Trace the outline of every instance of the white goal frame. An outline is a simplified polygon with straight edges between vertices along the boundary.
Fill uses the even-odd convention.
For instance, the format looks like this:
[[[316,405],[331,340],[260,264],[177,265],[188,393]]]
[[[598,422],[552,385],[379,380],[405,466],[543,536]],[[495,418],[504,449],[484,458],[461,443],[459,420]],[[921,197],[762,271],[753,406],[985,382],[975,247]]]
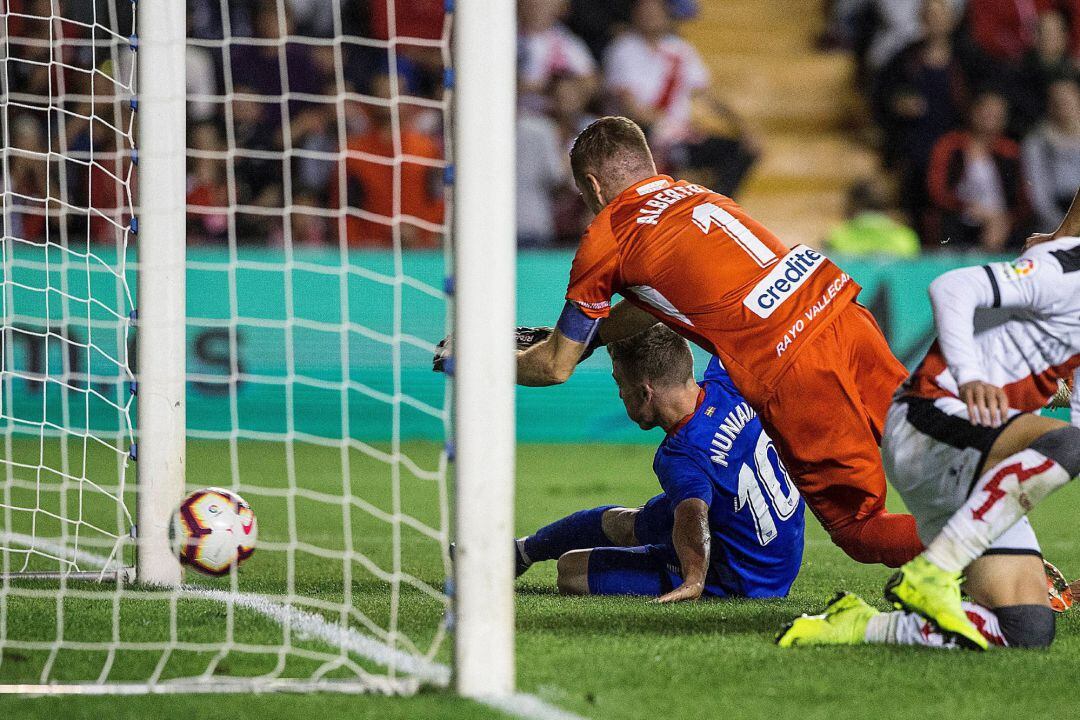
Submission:
[[[183,496],[186,436],[185,388],[186,366],[186,224],[186,88],[185,65],[186,25],[185,4],[166,0],[139,0],[137,6],[138,50],[138,238],[138,314],[136,320],[138,372],[137,399],[137,454],[136,579],[142,584],[175,587],[181,583],[182,571],[178,557],[170,549],[168,533],[171,516]]]
[[[509,698],[514,695],[513,494],[515,478],[515,391],[516,353],[512,339],[516,313],[515,183],[516,7],[505,0],[447,0],[447,10],[454,14],[453,69],[448,73],[447,92],[453,91],[451,156],[453,275],[448,284],[454,332],[453,406],[455,575],[453,586],[455,690],[462,696],[485,699]],[[137,0],[137,174],[139,189],[136,211],[138,261],[137,465],[136,552],[135,581],[174,593],[182,591],[183,570],[168,541],[169,523],[184,491],[186,430],[186,297],[185,293],[186,199],[186,16],[184,4],[173,0]],[[138,694],[150,692],[354,691],[331,683],[272,680],[202,685],[4,685],[0,692],[64,694]],[[129,582],[131,568],[111,573],[68,573],[64,576]],[[34,573],[55,578],[59,573]]]
[[[184,576],[178,557],[171,550],[168,535],[172,514],[183,496],[186,435],[185,391],[186,381],[186,226],[186,83],[185,70],[186,24],[185,5],[167,0],[140,0],[136,3],[138,32],[136,41],[138,130],[136,179],[154,178],[152,188],[141,188],[135,219],[138,252],[137,367],[137,454],[136,563],[116,570],[19,572],[11,575],[24,580],[65,578],[83,580],[135,582],[150,586],[179,587]]]
[[[454,689],[463,696],[488,699],[511,698],[515,691],[513,533],[516,355],[513,340],[516,310],[515,183],[516,3],[498,0],[447,0],[447,11],[454,14],[454,67],[447,72],[446,93],[454,92],[448,168],[454,203],[446,203],[453,242],[453,274],[447,283],[448,309],[454,321],[453,420],[454,497],[455,579],[446,592],[454,599]],[[63,578],[139,583],[161,598],[184,596],[184,572],[168,541],[168,526],[185,490],[187,313],[186,308],[186,7],[175,0],[140,0],[136,3],[137,123],[135,170],[139,188],[132,231],[137,233],[137,387],[135,567],[108,572],[67,572]],[[264,683],[255,678],[196,683],[0,684],[0,693],[116,695],[177,692],[362,691],[359,684],[275,679]],[[22,573],[20,578],[55,578],[63,573]],[[393,0],[388,0],[393,28]]]
[[[455,92],[453,118],[455,185],[454,191],[455,335],[454,427],[456,448],[455,486],[456,594],[455,680],[457,692],[468,697],[509,695],[514,691],[513,503],[516,428],[515,417],[516,351],[512,340],[516,314],[515,155],[516,52],[516,4],[507,0],[459,0],[455,10],[454,49]]]

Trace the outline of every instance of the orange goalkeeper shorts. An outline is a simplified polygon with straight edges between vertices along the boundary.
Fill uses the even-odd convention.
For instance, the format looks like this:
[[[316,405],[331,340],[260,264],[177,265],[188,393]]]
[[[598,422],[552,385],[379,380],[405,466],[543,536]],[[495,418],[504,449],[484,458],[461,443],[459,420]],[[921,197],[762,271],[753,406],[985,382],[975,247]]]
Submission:
[[[798,357],[780,378],[772,395],[764,401],[759,416],[806,502],[826,530],[830,532],[883,511],[887,485],[879,450],[886,413],[896,389],[908,374],[904,367],[894,356],[872,314],[864,307],[853,302],[803,348]]]

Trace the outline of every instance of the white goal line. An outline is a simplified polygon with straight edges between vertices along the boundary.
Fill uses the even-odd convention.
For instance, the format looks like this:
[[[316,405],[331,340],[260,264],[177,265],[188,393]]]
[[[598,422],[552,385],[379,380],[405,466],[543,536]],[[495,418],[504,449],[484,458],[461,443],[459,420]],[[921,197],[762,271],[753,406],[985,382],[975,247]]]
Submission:
[[[0,543],[20,545],[27,549],[23,550],[10,549],[6,551],[20,553],[36,551],[53,559],[75,566],[89,567],[102,573],[119,571],[123,567],[113,559],[73,547],[69,544],[56,542],[59,538],[52,539],[3,530],[0,534]],[[112,539],[108,542],[114,546],[118,539]],[[86,542],[87,538],[80,538],[79,542]],[[72,537],[73,544],[76,539]]]
[[[346,650],[375,664],[400,670],[419,682],[440,687],[448,687],[451,675],[449,666],[399,650],[354,628],[332,623],[319,614],[299,609],[256,594],[203,588],[187,584],[178,591],[181,597],[208,600],[253,611],[308,638],[319,640],[335,648]],[[174,682],[160,684],[150,692],[190,693],[283,691],[287,692],[354,691],[354,683],[312,682],[297,680],[246,681],[242,679],[218,681],[211,683]],[[510,716],[532,720],[585,720],[580,716],[566,711],[528,693],[516,693],[508,697],[473,698],[478,702]],[[146,694],[148,686],[143,684],[119,685],[0,685],[0,694],[61,695],[115,694],[120,695]],[[2,531],[0,541],[35,547],[100,570],[106,570],[114,565],[109,558],[54,542],[49,539]]]
[[[191,585],[181,587],[179,594],[184,597],[210,600],[251,610],[309,638],[318,639],[334,647],[347,650],[379,665],[395,668],[425,683],[443,687],[449,685],[450,673],[448,666],[398,650],[379,640],[350,627],[345,627],[330,622],[320,615],[277,602],[256,594],[202,588]]]
[[[181,595],[211,600],[252,610],[307,637],[320,640],[334,647],[347,650],[379,665],[392,666],[427,684],[446,687],[450,679],[450,669],[447,665],[399,651],[379,640],[363,634],[352,628],[346,628],[328,621],[320,615],[276,602],[255,594],[203,589],[192,586],[184,586]],[[585,720],[581,717],[548,703],[536,696],[525,693],[516,693],[507,697],[479,697],[474,700],[510,716],[532,720]]]

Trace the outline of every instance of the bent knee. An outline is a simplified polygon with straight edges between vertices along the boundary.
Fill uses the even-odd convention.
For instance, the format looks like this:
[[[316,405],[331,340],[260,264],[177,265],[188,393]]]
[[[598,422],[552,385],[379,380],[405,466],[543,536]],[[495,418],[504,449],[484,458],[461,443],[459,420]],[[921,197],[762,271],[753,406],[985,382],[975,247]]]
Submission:
[[[899,567],[919,554],[924,548],[918,536],[914,519],[911,515],[881,513],[853,521],[839,528],[828,530],[833,543],[855,561],[866,564],[881,564],[891,567]]]
[[[857,532],[841,532],[831,533],[832,542],[841,549],[844,553],[857,562],[865,564],[877,564],[881,561],[879,549],[868,544],[860,539]]]
[[[988,608],[1033,605],[1048,605],[1047,578],[1042,557],[1036,554],[1005,554],[991,553],[978,558],[966,568],[963,589],[975,602]]]
[[[1042,453],[1059,463],[1068,470],[1075,470],[1071,476],[1080,471],[1076,466],[1080,459],[1077,449],[1077,439],[1080,435],[1080,429],[1055,418],[1025,413],[1016,417],[1000,432],[982,466],[987,469],[992,468],[1009,457],[1025,449],[1030,448]]]
[[[1035,450],[1059,464],[1067,473],[1069,477],[1074,478],[1080,475],[1080,427],[1068,425],[1062,427],[1058,427],[1043,434],[1031,444],[1031,449]]]
[[[621,547],[631,547],[637,545],[635,528],[637,518],[640,508],[613,507],[605,510],[602,516],[602,529],[606,537],[615,545]]]
[[[589,595],[588,578],[588,565],[590,550],[574,550],[564,554],[557,560],[557,587],[561,595]]]
[[[1053,610],[1044,605],[1015,605],[995,608],[993,612],[997,616],[1002,635],[1010,647],[1037,649],[1050,647],[1054,639],[1056,630],[1056,621]]]

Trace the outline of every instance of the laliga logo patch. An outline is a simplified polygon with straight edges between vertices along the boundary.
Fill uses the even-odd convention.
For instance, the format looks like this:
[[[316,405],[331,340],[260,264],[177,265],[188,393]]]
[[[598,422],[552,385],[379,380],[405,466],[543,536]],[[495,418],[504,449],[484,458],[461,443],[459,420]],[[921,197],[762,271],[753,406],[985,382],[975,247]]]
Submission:
[[[1021,258],[1014,261],[1008,265],[1011,271],[1008,275],[1013,279],[1019,279],[1033,275],[1037,269],[1036,260],[1029,258]]]

